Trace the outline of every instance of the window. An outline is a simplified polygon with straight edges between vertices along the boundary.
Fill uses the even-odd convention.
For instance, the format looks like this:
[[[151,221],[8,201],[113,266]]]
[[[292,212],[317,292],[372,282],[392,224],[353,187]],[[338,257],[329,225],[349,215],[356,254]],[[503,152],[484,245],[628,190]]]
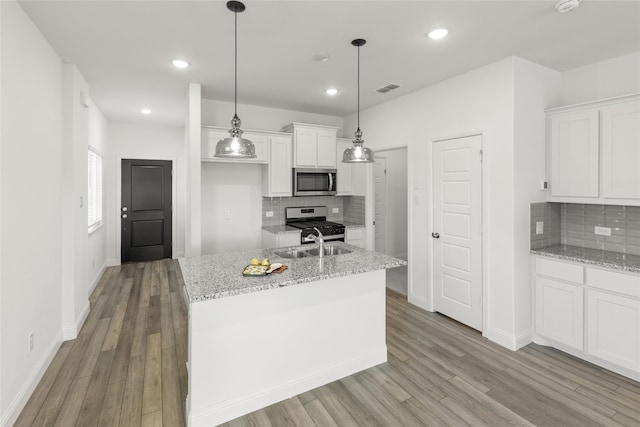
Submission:
[[[102,224],[103,182],[102,164],[103,160],[101,154],[90,148],[88,152],[88,227],[90,232],[96,229]]]

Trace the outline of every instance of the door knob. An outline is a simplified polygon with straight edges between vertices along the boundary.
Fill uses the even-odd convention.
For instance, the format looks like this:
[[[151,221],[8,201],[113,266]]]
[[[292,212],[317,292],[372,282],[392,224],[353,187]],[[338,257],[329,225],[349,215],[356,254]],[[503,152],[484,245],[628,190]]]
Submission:
[[[435,232],[434,232],[430,235],[432,235],[432,237],[437,239],[441,237],[440,236],[439,233]]]
[[[125,219],[129,216],[127,214],[123,214],[122,217],[124,219]]]

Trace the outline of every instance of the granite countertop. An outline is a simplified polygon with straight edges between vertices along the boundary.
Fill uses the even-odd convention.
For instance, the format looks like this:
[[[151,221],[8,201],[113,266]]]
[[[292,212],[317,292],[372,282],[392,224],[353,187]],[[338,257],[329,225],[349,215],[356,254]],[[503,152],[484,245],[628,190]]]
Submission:
[[[312,256],[300,258],[283,258],[273,253],[279,249],[260,249],[188,258],[180,258],[179,262],[190,302],[195,302],[226,297],[304,283],[357,274],[407,265],[406,261],[398,259],[379,253],[362,249],[342,242],[332,242],[324,245],[333,245],[351,249],[352,253],[322,257]],[[287,265],[288,269],[281,273],[273,273],[266,276],[246,277],[241,274],[253,257],[260,259],[269,258],[272,263],[277,262]],[[304,245],[304,250],[317,247],[316,244]]]
[[[276,234],[287,233],[300,233],[301,231],[302,230],[287,225],[281,224],[283,225],[262,226],[262,229],[269,232]]]
[[[532,254],[540,255],[593,265],[601,267],[620,270],[637,273],[640,273],[640,256],[615,252],[580,247],[565,245],[557,245],[539,249],[531,250]]]

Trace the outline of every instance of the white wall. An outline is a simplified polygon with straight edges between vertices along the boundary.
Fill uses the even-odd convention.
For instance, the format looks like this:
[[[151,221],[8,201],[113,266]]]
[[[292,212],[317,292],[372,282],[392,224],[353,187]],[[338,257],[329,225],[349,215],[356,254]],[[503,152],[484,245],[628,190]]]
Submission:
[[[280,131],[285,126],[294,122],[310,123],[315,124],[338,127],[338,137],[342,135],[343,118],[337,116],[333,116],[257,106],[253,105],[239,104],[237,109],[238,115],[242,121],[242,129]],[[234,112],[234,103],[228,102],[206,99],[202,99],[202,124],[213,126],[231,127],[230,122]]]
[[[386,178],[387,221],[386,232],[386,254],[402,259],[407,260],[407,238],[408,228],[407,197],[407,148],[398,149],[376,152],[376,157],[382,157],[386,158],[386,167],[387,171]]]
[[[234,164],[203,162],[201,167],[202,173],[201,191],[202,199],[202,254],[218,253],[241,250],[258,249],[262,248],[262,165],[250,164]],[[229,215],[224,216],[227,210]]]
[[[86,292],[90,295],[101,277],[106,267],[107,259],[107,213],[106,204],[107,192],[106,185],[107,181],[106,170],[106,162],[108,158],[108,153],[107,132],[108,124],[106,119],[102,113],[93,102],[89,99],[89,130],[88,145],[99,152],[103,155],[103,201],[103,226],[91,233],[88,237],[88,250],[87,254],[88,274],[87,288]]]
[[[117,122],[109,122],[108,133],[108,154],[104,165],[107,182],[106,214],[107,220],[107,257],[109,265],[116,265],[120,263],[120,248],[119,244],[120,222],[120,190],[118,186],[121,169],[121,160],[129,158],[159,160],[173,160],[174,199],[174,226],[173,253],[175,257],[184,256],[185,246],[186,176],[184,139],[185,135],[183,127],[167,127],[155,125],[145,125]]]
[[[0,1],[2,34],[1,45],[2,65],[1,88],[2,157],[1,172],[2,221],[1,298],[2,382],[1,425],[11,425],[19,413],[62,340],[61,328],[62,200],[62,115],[61,62],[51,47],[15,1]],[[34,332],[34,350],[29,352],[28,335]]]
[[[548,193],[538,189],[539,182],[546,180],[546,115],[544,110],[558,104],[560,95],[561,73],[519,58],[514,58],[515,85],[514,102],[514,165],[514,193],[513,197],[514,235],[513,247],[514,259],[514,296],[513,305],[515,309],[515,333],[519,343],[523,345],[531,342],[531,311],[532,307],[530,277],[530,203],[545,201]]]
[[[513,59],[509,58],[434,85],[361,112],[361,125],[366,143],[375,150],[394,147],[388,141],[396,141],[397,146],[407,145],[410,161],[408,165],[411,206],[409,213],[409,277],[414,278],[409,285],[409,301],[426,309],[433,309],[431,294],[432,240],[429,236],[432,230],[431,203],[432,170],[431,161],[432,142],[437,139],[472,134],[482,133],[485,158],[483,178],[485,188],[483,212],[484,220],[485,283],[489,288],[486,302],[489,315],[484,326],[485,334],[493,329],[515,341],[515,329],[513,307],[513,286],[514,272],[512,248],[514,215],[510,208],[513,204]],[[355,127],[355,116],[349,116],[345,121],[345,128]]]
[[[562,73],[562,83],[561,96],[558,104],[550,107],[568,105],[635,93],[640,93],[640,51],[634,53],[584,66]]]

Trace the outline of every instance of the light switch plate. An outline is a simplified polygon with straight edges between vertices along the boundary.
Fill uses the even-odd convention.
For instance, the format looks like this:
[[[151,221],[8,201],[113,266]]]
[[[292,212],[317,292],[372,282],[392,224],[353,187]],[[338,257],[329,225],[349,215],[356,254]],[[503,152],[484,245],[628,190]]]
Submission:
[[[332,209],[332,213],[339,213],[339,208],[335,207],[333,208]]]
[[[611,229],[612,228],[608,227],[595,226],[594,231],[595,234],[598,235],[607,236],[611,236]]]
[[[544,233],[544,222],[542,221],[537,221],[536,224],[536,234],[539,235]]]
[[[266,211],[265,214],[266,217],[273,217],[274,214],[273,211]]]

